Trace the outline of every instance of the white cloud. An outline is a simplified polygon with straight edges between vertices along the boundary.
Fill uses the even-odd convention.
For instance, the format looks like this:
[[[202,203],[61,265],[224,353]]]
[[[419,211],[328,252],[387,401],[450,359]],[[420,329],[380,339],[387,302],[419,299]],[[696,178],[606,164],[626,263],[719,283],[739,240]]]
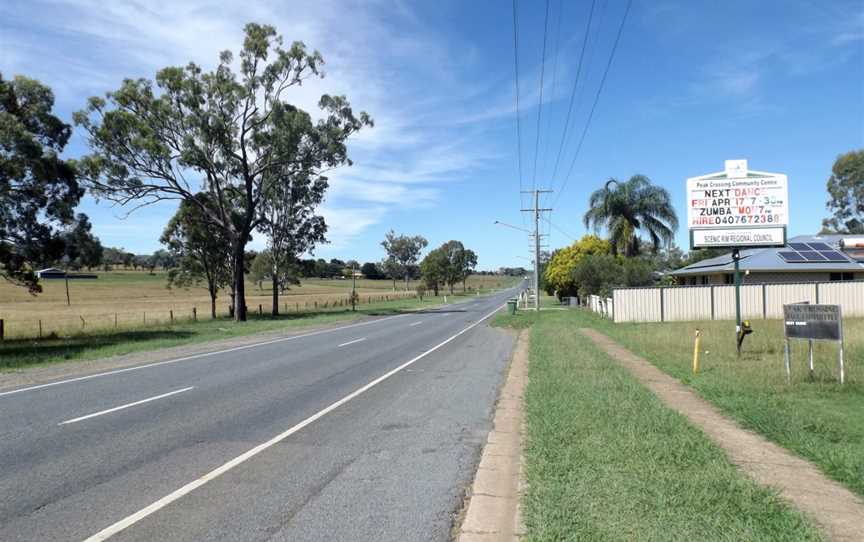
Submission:
[[[75,110],[83,106],[87,96],[115,89],[124,77],[152,77],[159,68],[193,61],[208,69],[217,63],[219,50],[238,50],[242,42],[242,25],[250,21],[272,23],[287,41],[303,40],[308,47],[320,50],[325,60],[323,80],[311,80],[292,90],[287,99],[314,114],[321,93],[346,94],[356,109],[370,112],[376,125],[354,136],[348,147],[356,166],[332,172],[326,215],[333,245],[349,241],[402,205],[434,205],[441,191],[430,184],[465,180],[493,154],[475,140],[466,145],[446,124],[428,122],[433,118],[460,117],[470,100],[480,99],[487,84],[460,81],[449,43],[432,34],[407,3],[357,0],[322,0],[290,3],[203,0],[106,2],[102,0],[61,0],[0,7],[0,36],[0,45],[15,42],[15,54],[4,51],[0,66],[31,73],[31,67],[39,67],[36,75],[54,88],[60,102]]]

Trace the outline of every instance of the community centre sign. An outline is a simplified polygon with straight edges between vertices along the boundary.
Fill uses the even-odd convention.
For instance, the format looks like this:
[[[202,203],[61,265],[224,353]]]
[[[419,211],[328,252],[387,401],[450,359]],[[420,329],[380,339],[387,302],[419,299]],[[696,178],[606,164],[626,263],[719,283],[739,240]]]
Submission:
[[[747,170],[747,160],[726,160],[725,171],[687,179],[688,228],[691,236],[691,248],[766,246],[781,246],[785,245],[786,229],[788,222],[788,184],[786,175]]]

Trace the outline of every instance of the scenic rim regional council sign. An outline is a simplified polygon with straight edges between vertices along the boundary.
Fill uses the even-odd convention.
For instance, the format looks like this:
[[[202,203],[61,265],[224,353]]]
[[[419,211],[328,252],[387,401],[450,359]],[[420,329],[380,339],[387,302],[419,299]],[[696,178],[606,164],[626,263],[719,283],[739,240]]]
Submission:
[[[785,228],[788,224],[788,194],[787,179],[786,175],[747,170],[747,160],[727,160],[724,172],[687,179],[688,227],[692,234],[692,247],[781,246],[785,243]]]

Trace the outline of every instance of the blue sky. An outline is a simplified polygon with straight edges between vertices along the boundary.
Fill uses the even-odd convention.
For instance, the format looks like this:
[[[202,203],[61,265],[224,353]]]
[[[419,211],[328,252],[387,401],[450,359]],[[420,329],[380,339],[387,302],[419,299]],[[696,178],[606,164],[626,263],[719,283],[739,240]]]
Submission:
[[[528,239],[523,233],[493,225],[495,219],[522,226],[517,161],[512,3],[508,1],[459,1],[413,2],[320,0],[312,2],[168,1],[113,2],[82,0],[50,2],[7,0],[0,5],[0,69],[5,77],[21,73],[45,82],[55,90],[58,113],[68,121],[89,96],[116,89],[124,77],[152,77],[159,68],[193,61],[210,69],[223,49],[238,50],[245,21],[273,23],[287,41],[298,39],[321,51],[327,63],[325,79],[304,86],[288,99],[311,110],[320,93],[342,93],[375,118],[376,127],[356,137],[349,146],[355,165],[335,173],[323,212],[329,224],[331,244],[320,247],[315,255],[365,261],[383,257],[379,243],[388,229],[427,236],[431,247],[455,238],[478,251],[481,269],[528,264]],[[585,233],[580,221],[590,192],[610,178],[642,173],[669,190],[683,223],[685,178],[722,170],[724,159],[747,158],[752,169],[784,173],[790,178],[790,234],[815,233],[825,215],[825,183],[837,154],[864,146],[864,8],[860,1],[634,1],[610,71],[578,158],[574,155],[626,6],[623,0],[597,0],[570,127],[556,176],[552,175],[592,2],[550,0],[545,66],[541,63],[546,1],[518,1],[523,186],[552,187],[555,191],[544,203],[556,207],[545,227],[552,249]],[[81,204],[103,243],[145,254],[159,248],[158,236],[174,209],[169,205],[140,210],[124,218],[127,211],[88,199]],[[534,169],[541,70],[544,81],[536,175]],[[87,151],[79,133],[67,150],[70,157]],[[685,246],[687,231],[680,229],[676,242]]]

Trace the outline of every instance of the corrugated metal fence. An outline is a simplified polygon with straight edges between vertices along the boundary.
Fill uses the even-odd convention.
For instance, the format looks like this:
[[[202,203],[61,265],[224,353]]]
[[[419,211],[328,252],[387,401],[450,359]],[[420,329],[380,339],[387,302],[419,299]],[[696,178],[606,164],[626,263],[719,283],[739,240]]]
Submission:
[[[678,286],[666,287],[622,288],[613,290],[612,304],[614,311],[608,308],[607,313],[614,314],[614,322],[648,322],[714,320],[731,320],[735,318],[735,294],[733,285],[714,285],[710,286]],[[779,283],[741,285],[741,297],[742,319],[781,319],[783,304],[808,301],[812,303],[841,304],[843,317],[864,317],[864,281],[839,282]]]

